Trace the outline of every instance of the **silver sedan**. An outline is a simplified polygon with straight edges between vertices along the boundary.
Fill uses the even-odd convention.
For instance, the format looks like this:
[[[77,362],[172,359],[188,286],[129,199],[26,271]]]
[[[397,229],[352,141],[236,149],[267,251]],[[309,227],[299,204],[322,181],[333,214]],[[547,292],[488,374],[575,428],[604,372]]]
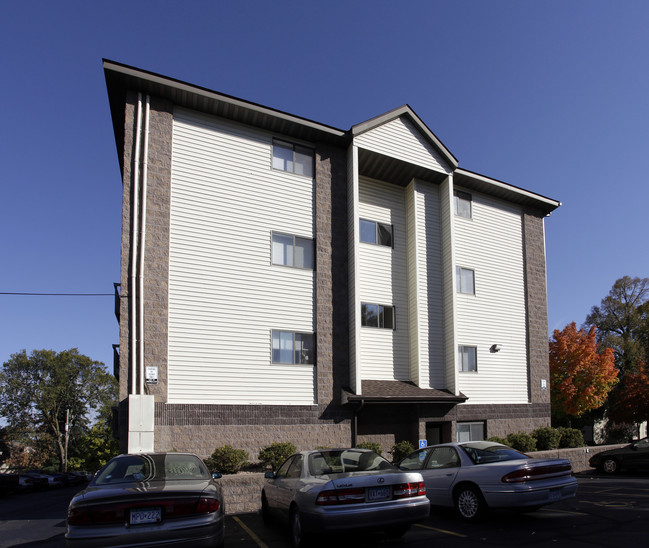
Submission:
[[[109,461],[94,477],[87,488],[75,495],[69,504],[65,539],[67,547],[189,546],[193,548],[222,546],[224,537],[224,510],[221,489],[217,481],[221,474],[211,474],[200,458],[193,454],[177,453],[151,453],[118,456]]]
[[[298,548],[308,545],[308,538],[315,533],[333,533],[351,530],[382,529],[392,538],[400,537],[415,523],[428,519],[430,507],[421,473],[415,472],[403,472],[374,452],[361,449],[325,449],[299,452],[288,458],[276,472],[266,472],[267,482],[262,491],[262,514],[266,523],[271,525],[274,516],[279,515],[289,519],[293,547]]]
[[[565,459],[534,459],[505,445],[486,441],[476,441],[435,445],[414,452],[399,463],[400,470],[419,471],[424,478],[428,497],[433,505],[455,507],[461,518],[470,521],[478,520],[488,508],[512,508],[531,511],[545,505],[575,496],[578,483],[573,476],[570,462]]]

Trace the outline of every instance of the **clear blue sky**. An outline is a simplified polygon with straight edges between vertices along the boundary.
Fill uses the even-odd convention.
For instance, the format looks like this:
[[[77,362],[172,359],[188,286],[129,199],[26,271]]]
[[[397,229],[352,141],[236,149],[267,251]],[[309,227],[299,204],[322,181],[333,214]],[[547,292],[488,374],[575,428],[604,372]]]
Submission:
[[[546,222],[550,332],[574,320],[581,325],[592,306],[599,304],[617,278],[625,275],[649,277],[648,211],[649,205],[649,1],[564,0],[278,1],[35,1],[3,2],[0,18],[1,115],[0,292],[77,293],[111,293],[120,271],[121,183],[101,62],[105,57],[345,129],[407,102],[466,168],[558,200],[564,203]],[[79,348],[83,354],[112,365],[112,343],[119,342],[112,297],[0,296],[0,363],[21,350]]]

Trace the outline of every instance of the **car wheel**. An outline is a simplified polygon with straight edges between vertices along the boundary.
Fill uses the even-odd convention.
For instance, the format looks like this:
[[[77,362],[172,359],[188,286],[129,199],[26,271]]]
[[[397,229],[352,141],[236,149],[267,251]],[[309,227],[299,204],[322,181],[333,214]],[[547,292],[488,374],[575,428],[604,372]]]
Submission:
[[[290,519],[290,526],[291,540],[293,548],[305,548],[308,544],[308,538],[303,529],[301,517],[299,510],[295,507],[291,510]]]
[[[268,504],[266,496],[264,492],[262,492],[261,503],[261,512],[263,521],[266,526],[272,526],[272,521]]]
[[[461,518],[467,521],[476,521],[480,519],[486,510],[486,503],[479,489],[474,486],[467,485],[459,487],[455,493],[455,508]]]
[[[410,525],[396,525],[398,526],[393,526],[385,529],[386,536],[390,539],[397,539],[401,537],[410,529]]]
[[[606,458],[603,462],[601,466],[602,471],[608,474],[616,474],[619,470],[619,465],[617,461],[613,458]]]

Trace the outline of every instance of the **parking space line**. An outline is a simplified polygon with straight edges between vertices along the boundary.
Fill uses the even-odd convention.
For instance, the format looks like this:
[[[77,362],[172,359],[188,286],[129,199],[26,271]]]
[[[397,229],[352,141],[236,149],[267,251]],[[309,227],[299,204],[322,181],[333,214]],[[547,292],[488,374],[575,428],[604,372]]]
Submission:
[[[268,548],[268,546],[248,527],[236,516],[233,516],[233,518],[250,537],[260,548]]]
[[[462,538],[467,538],[468,536],[466,535],[442,529],[432,527],[421,524],[415,524],[416,527],[418,527],[430,530],[437,532],[454,536]]]

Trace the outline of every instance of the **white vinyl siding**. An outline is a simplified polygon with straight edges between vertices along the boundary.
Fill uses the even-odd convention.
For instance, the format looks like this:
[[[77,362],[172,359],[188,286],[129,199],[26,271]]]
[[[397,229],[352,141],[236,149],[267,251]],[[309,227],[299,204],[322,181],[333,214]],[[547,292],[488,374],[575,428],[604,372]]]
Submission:
[[[355,137],[354,142],[359,147],[440,172],[449,173],[450,169],[442,157],[435,149],[422,135],[406,117],[399,117]]]
[[[473,269],[475,273],[475,294],[456,293],[457,327],[457,345],[477,347],[478,371],[469,373],[459,372],[459,390],[470,398],[466,404],[496,403],[528,403],[527,353],[526,348],[526,322],[522,227],[522,213],[518,207],[474,192],[473,197],[473,215],[471,220],[454,216],[455,252],[456,264]],[[488,351],[493,344],[501,344],[504,349],[496,354]]]
[[[446,388],[443,301],[442,243],[439,185],[415,181],[407,188],[408,218],[408,262],[411,339],[410,349],[411,355],[411,379],[423,388]]]
[[[272,135],[184,109],[176,109],[174,119],[170,229],[168,399],[170,403],[265,404],[314,404],[314,366],[271,364],[271,330],[312,333],[314,329],[314,271],[271,265],[271,235],[273,231],[313,238],[313,182],[310,178],[271,169]]]
[[[393,226],[393,247],[358,243],[358,254],[359,301],[394,306],[396,311],[396,330],[361,328],[358,335],[361,375],[363,379],[385,380],[409,380],[408,300],[405,197],[403,188],[382,182],[361,178],[359,185],[359,217],[372,220]]]

